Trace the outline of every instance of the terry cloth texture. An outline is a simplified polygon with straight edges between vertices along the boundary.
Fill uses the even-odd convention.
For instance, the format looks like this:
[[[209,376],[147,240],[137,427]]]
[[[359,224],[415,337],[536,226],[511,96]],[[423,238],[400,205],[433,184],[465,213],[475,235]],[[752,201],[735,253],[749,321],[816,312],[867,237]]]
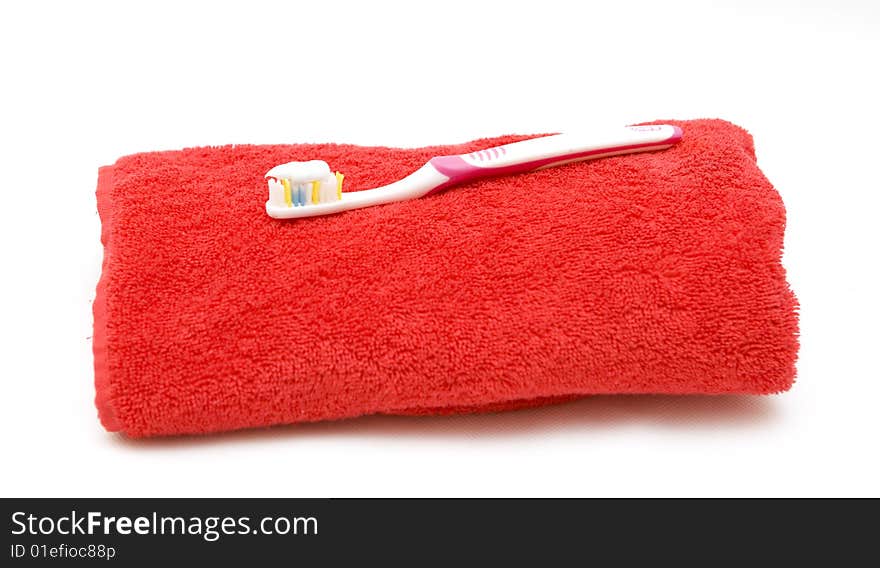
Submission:
[[[100,169],[97,194],[105,256],[94,308],[95,398],[103,426],[136,437],[201,433],[383,413],[422,414],[501,410],[605,393],[778,393],[792,386],[797,348],[797,308],[780,260],[785,222],[783,201],[756,165],[752,138],[744,129],[720,120],[666,121],[683,127],[684,140],[670,150],[609,158],[473,183],[426,198],[312,219],[279,221],[265,215],[265,172],[277,163],[320,158],[345,174],[347,192],[378,186],[405,177],[435,155],[464,153],[529,137],[508,136],[451,146],[404,149],[328,144],[198,148],[132,155]]]

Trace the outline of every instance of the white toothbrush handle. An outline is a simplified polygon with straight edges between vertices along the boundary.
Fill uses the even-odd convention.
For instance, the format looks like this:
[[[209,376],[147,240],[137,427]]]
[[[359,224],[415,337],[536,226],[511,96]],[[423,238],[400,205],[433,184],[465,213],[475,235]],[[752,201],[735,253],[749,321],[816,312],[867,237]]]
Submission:
[[[668,125],[647,125],[626,127],[605,132],[576,134],[561,134],[531,139],[465,154],[432,158],[429,163],[450,180],[439,187],[432,189],[426,193],[433,193],[451,186],[484,177],[512,174],[574,162],[616,155],[665,149],[677,143],[681,138],[682,133],[680,127]]]

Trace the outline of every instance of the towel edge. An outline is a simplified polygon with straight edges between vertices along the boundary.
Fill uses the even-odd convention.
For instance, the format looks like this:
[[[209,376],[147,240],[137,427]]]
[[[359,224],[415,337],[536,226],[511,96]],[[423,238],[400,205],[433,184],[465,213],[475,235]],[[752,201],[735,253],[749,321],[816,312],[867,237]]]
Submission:
[[[112,210],[112,198],[110,194],[113,183],[113,166],[104,166],[99,169],[96,197],[99,216],[101,220],[101,241],[104,248],[101,275],[98,282],[93,307],[93,316],[94,320],[93,339],[95,404],[100,422],[108,432],[115,432],[122,429],[113,405],[106,326],[107,322],[107,308],[106,301],[109,276],[109,259],[111,252]]]

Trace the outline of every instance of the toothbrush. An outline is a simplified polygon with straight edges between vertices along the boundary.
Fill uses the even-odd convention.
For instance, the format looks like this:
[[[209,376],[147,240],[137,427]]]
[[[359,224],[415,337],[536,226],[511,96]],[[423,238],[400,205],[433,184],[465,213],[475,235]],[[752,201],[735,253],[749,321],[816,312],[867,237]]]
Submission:
[[[682,138],[681,128],[669,125],[646,125],[625,127],[601,133],[561,134],[535,138],[465,154],[435,157],[407,177],[382,187],[352,192],[342,192],[343,175],[338,172],[332,173],[325,161],[291,162],[274,167],[265,174],[270,192],[265,211],[272,217],[281,219],[317,216],[422,197],[477,179],[520,173],[575,162],[625,154],[668,149]]]

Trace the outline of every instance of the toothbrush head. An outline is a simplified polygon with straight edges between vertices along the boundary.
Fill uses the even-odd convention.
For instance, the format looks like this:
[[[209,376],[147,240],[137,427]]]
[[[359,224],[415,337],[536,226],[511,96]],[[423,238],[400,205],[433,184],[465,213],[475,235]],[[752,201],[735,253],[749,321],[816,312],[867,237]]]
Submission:
[[[268,182],[269,198],[266,205],[268,211],[282,211],[287,209],[335,202],[342,200],[342,186],[344,175],[338,172],[332,173],[327,163],[321,160],[313,160],[301,162],[290,162],[273,167],[264,175]]]

